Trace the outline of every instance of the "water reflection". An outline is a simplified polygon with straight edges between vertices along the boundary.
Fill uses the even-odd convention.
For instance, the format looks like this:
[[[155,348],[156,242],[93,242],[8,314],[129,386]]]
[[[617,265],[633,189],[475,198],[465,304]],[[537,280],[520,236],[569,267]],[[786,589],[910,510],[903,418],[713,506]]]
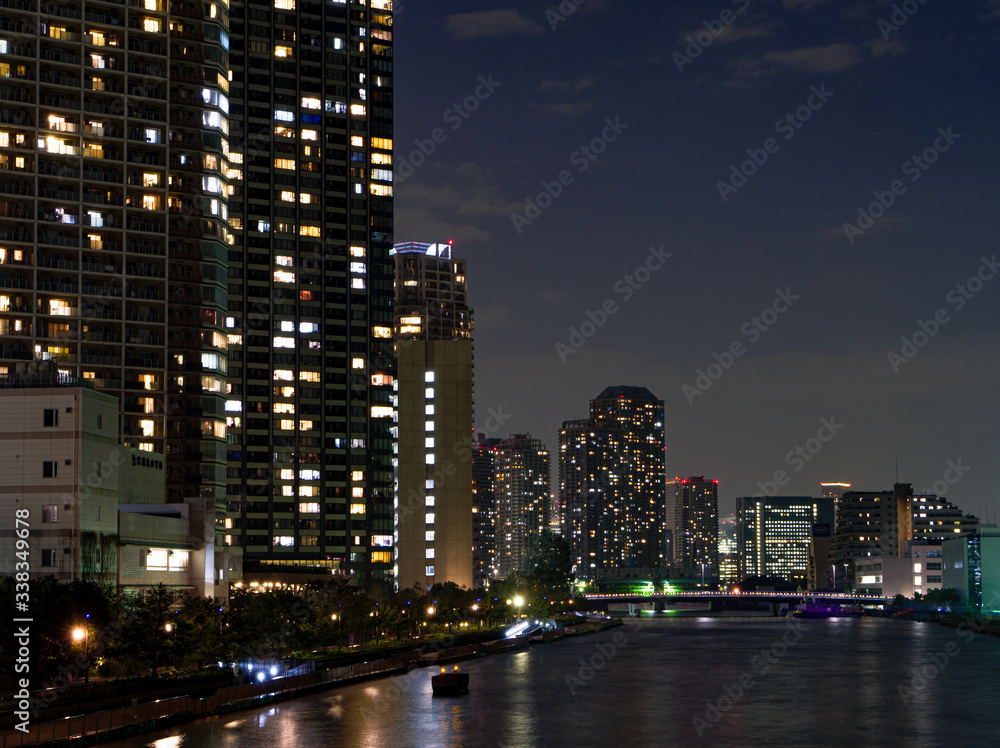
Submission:
[[[625,637],[613,656],[572,691],[567,681],[613,636],[611,632],[466,662],[459,666],[471,675],[470,692],[460,697],[432,698],[430,680],[437,668],[420,669],[394,678],[363,683],[112,744],[124,748],[171,748],[321,746],[391,747],[648,745],[711,746],[783,745],[834,746],[852,745],[971,746],[994,744],[1000,721],[993,690],[977,684],[993,683],[1000,666],[1000,641],[984,637],[974,638],[934,624],[878,620],[806,621],[799,639],[790,643],[785,620],[668,619],[664,617],[621,630]],[[914,672],[942,654],[960,648],[907,704],[898,689],[911,683]],[[709,703],[726,707],[699,737],[692,718],[706,715]],[[775,656],[766,669],[755,658],[770,650]]]

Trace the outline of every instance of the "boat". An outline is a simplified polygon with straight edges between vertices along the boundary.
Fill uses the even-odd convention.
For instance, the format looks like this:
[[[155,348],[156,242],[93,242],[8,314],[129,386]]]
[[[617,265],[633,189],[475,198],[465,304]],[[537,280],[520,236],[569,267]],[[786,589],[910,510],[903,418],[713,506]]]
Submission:
[[[804,602],[795,606],[789,615],[798,618],[826,618],[849,617],[856,617],[860,615],[859,610],[854,606],[843,605],[835,603]]]
[[[433,696],[440,696],[459,695],[468,692],[469,678],[469,673],[459,672],[456,665],[451,672],[447,672],[446,667],[441,667],[439,674],[433,676],[431,680],[433,692]]]

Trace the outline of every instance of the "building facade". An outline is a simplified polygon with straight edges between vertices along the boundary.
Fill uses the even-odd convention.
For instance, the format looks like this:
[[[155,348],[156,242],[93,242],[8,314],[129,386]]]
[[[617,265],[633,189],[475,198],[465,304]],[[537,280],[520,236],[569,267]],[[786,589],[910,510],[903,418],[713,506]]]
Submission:
[[[708,580],[718,574],[719,565],[718,546],[718,480],[706,479],[701,475],[685,478],[678,477],[667,483],[667,490],[671,497],[672,532],[674,556],[673,561],[674,574]]]
[[[497,446],[501,440],[487,437],[483,434],[477,434],[472,454],[473,532],[473,555],[475,586],[480,586],[499,576],[499,555],[497,539],[498,511],[495,476]]]
[[[590,419],[583,421],[566,421],[560,433],[559,460],[560,500],[563,534],[570,546],[575,575],[594,580],[599,569],[633,567],[664,568],[665,520],[664,489],[664,404],[645,387],[613,386],[607,388],[590,402]]]
[[[393,564],[393,443],[392,192],[392,17],[390,0],[355,3],[276,0],[267,3],[233,1],[230,11],[231,64],[228,168],[231,238],[228,250],[228,310],[225,329],[230,361],[224,414],[227,427],[227,496],[233,542],[244,547],[248,561],[275,570],[294,566],[354,575],[362,584],[391,583]]]
[[[204,526],[193,528],[213,557],[219,552],[216,581],[220,583],[230,563],[224,548],[226,464],[224,393],[227,367],[226,308],[229,178],[230,49],[228,6],[215,3],[194,5],[154,0],[132,3],[20,0],[1,6],[0,82],[0,374],[22,376],[30,363],[53,362],[61,375],[79,378],[120,399],[119,428],[125,446],[165,455],[165,498],[172,503],[191,503],[193,515],[206,518]]]
[[[467,306],[465,260],[454,259],[451,244],[398,244],[393,251],[395,286],[394,328],[397,359],[396,387],[398,452],[396,456],[395,561],[394,575],[398,589],[417,585],[424,589],[435,583],[450,582],[470,588],[476,585],[474,553],[473,444],[473,375],[472,310]]]
[[[540,441],[527,434],[516,434],[500,440],[496,447],[495,470],[495,493],[497,509],[497,554],[498,577],[507,578],[530,572],[529,561],[534,542],[544,530],[549,529],[550,515],[550,453]]]
[[[832,524],[834,507],[833,500],[807,497],[741,497],[737,499],[737,539],[741,577],[776,577],[786,580],[807,579],[809,566],[809,550],[815,524]]]
[[[119,430],[120,406],[116,398],[67,379],[62,386],[40,388],[0,387],[0,436],[7,448],[6,458],[0,468],[0,502],[12,522],[0,532],[0,544],[4,551],[0,574],[14,576],[17,536],[13,518],[19,518],[29,530],[27,552],[33,572],[63,581],[90,581],[132,592],[160,583],[204,596],[216,594],[214,559],[191,530],[206,521],[194,513],[196,507],[188,503],[164,503],[165,455],[122,445]],[[223,584],[220,597],[227,597],[228,584]]]
[[[737,583],[741,580],[737,535],[737,515],[731,515],[727,518],[720,519],[718,534],[719,566],[718,573],[719,581],[725,585],[732,585]]]

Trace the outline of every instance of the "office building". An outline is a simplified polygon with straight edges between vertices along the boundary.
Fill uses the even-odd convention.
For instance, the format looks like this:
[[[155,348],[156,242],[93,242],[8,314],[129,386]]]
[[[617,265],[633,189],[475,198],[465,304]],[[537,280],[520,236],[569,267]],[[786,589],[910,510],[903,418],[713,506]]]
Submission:
[[[513,434],[496,445],[494,478],[497,513],[496,533],[498,577],[503,578],[529,573],[530,555],[535,541],[543,531],[549,529],[550,515],[550,453],[540,441],[527,434]]]
[[[228,290],[225,330],[229,356],[225,403],[228,472],[227,495],[233,543],[244,547],[247,563],[263,569],[311,570],[351,574],[364,586],[393,580],[393,443],[392,192],[392,20],[390,0],[371,0],[363,6],[338,0],[323,3],[277,0],[268,3],[233,2],[230,9],[231,80],[223,82],[229,89],[227,180],[230,184],[228,274],[219,279]],[[182,80],[196,79],[200,103],[201,66],[175,70]],[[201,50],[188,36],[177,43]],[[191,169],[208,160],[200,153]]]
[[[224,3],[173,4],[158,0],[135,3],[17,0],[0,8],[0,165],[0,374],[24,374],[19,364],[50,360],[61,375],[82,379],[119,400],[118,428],[125,446],[165,456],[165,499],[186,504],[206,524],[191,529],[214,561],[214,594],[225,595],[224,578],[230,565],[224,545],[226,465],[224,394],[227,365],[226,311],[230,45],[228,9]]]
[[[707,580],[717,576],[719,567],[718,548],[718,480],[708,480],[700,475],[686,478],[677,477],[666,484],[667,492],[671,497],[672,534],[674,547],[673,568],[676,575]]]
[[[775,497],[741,497],[737,499],[737,539],[741,578],[753,577],[775,577],[790,581],[808,579],[809,547],[817,524],[831,525],[833,521],[833,500],[807,497]]]
[[[820,484],[821,488],[820,498],[829,499],[833,500],[834,514],[833,522],[836,522],[837,511],[841,496],[847,491],[851,490],[851,484],[842,482],[825,482]]]
[[[474,570],[473,429],[473,372],[472,311],[467,305],[465,261],[453,258],[451,244],[407,243],[394,246],[396,373],[398,447],[395,523],[395,578],[398,589],[450,581],[471,589],[477,582]]]
[[[738,583],[741,578],[740,574],[737,535],[737,517],[731,514],[728,518],[720,519],[718,533],[719,565],[718,576],[721,583],[725,585],[732,585]]]
[[[863,557],[855,560],[856,583],[853,591],[859,594],[892,597],[901,594],[907,598],[914,598],[917,594],[924,595],[931,591],[943,589],[943,556],[941,544],[920,540],[906,543],[903,557]]]
[[[650,569],[663,568],[666,562],[664,555],[666,512],[664,494],[664,404],[644,387],[614,386],[607,388],[590,402],[590,419],[564,422],[560,434],[559,457],[559,499],[562,513],[561,528],[570,546],[574,572],[578,577],[594,579],[599,569],[634,567]]]

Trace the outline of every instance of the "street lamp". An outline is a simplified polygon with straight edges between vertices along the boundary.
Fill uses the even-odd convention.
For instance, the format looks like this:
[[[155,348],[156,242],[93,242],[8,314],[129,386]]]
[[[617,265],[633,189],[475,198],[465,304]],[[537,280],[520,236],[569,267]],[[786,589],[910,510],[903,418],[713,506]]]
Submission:
[[[517,610],[517,617],[520,618],[521,613],[520,609],[524,604],[525,601],[522,595],[516,595],[513,599],[514,606]]]
[[[72,630],[73,641],[80,642],[82,639],[85,643],[85,685],[89,685],[89,671],[90,667],[89,648],[89,613],[85,616],[88,620],[85,623],[84,627],[77,627]]]

